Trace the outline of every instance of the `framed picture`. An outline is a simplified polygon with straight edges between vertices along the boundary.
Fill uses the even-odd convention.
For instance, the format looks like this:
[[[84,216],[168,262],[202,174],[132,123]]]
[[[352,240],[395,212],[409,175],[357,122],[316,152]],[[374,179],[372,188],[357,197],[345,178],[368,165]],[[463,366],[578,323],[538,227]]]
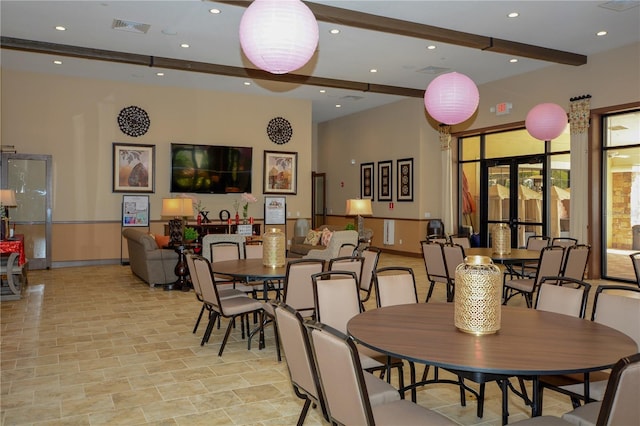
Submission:
[[[128,192],[151,193],[155,191],[154,187],[155,183],[155,145],[142,145],[118,143],[113,143],[113,192]]]
[[[360,166],[360,199],[374,199],[374,162],[368,163],[362,163]]]
[[[378,162],[378,201],[392,201],[392,161],[384,161]]]
[[[271,197],[265,196],[264,213],[264,225],[279,225],[286,224],[286,197]]]
[[[397,160],[397,202],[408,201],[413,201],[413,158],[409,158],[405,159],[401,159]]]
[[[264,188],[263,193],[268,194],[297,194],[297,152],[291,152],[264,151],[264,159],[263,176]]]
[[[149,196],[138,196],[124,195],[122,203],[122,227],[149,227]]]

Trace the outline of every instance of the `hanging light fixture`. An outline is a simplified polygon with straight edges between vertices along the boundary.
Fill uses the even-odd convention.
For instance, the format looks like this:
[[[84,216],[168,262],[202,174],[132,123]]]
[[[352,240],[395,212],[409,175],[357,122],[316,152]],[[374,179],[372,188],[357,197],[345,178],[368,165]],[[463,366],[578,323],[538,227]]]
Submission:
[[[561,106],[553,103],[543,103],[537,105],[530,110],[526,116],[525,125],[528,132],[531,136],[542,141],[549,141],[555,139],[565,130],[568,121],[567,114]]]
[[[252,63],[259,68],[274,74],[284,74],[300,68],[306,64],[312,57],[317,47],[319,35],[318,25],[314,15],[308,7],[299,0],[254,0],[244,13],[240,23],[240,43],[245,54]]]
[[[425,106],[430,115],[435,119],[444,124],[451,125],[462,123],[471,117],[477,109],[479,102],[479,93],[476,85],[468,76],[455,72],[451,72],[437,77],[429,84],[425,92],[424,99]]]

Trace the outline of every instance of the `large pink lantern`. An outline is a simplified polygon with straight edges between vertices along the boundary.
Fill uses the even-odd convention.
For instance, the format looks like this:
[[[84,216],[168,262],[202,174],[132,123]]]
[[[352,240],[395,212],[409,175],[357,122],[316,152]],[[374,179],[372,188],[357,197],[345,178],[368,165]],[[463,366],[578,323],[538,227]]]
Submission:
[[[567,114],[561,106],[553,103],[543,103],[537,105],[530,110],[526,116],[525,125],[528,132],[534,138],[544,141],[549,141],[557,138],[565,130],[568,121]]]
[[[274,74],[284,74],[300,68],[306,64],[314,54],[318,43],[318,25],[314,15],[308,7],[299,0],[254,0],[244,13],[240,23],[240,43],[245,54],[252,63],[259,68]]]
[[[430,115],[435,119],[444,124],[451,125],[462,123],[471,117],[477,109],[479,102],[479,92],[474,82],[466,75],[455,72],[451,72],[437,77],[429,84],[425,92],[424,99],[425,106]]]

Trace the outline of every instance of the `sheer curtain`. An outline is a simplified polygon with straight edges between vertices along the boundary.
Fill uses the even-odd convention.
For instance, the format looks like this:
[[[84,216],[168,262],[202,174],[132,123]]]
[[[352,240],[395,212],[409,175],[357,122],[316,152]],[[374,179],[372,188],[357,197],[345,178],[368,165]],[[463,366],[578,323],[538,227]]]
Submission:
[[[570,236],[578,239],[579,243],[588,244],[588,196],[589,192],[588,169],[588,136],[590,112],[590,95],[575,98],[571,98],[569,116],[571,138],[570,143],[571,178],[570,199]]]
[[[439,129],[439,136],[441,148],[442,172],[442,177],[443,189],[441,203],[442,201],[442,219],[444,226],[444,231],[447,235],[454,234],[453,229],[454,216],[453,209],[452,163],[450,126],[445,125],[441,125]]]

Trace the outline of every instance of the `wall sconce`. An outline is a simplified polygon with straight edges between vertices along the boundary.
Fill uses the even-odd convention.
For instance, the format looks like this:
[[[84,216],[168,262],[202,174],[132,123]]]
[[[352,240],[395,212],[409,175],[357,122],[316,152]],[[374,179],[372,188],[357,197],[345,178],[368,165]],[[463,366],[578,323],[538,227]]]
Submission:
[[[185,218],[193,217],[194,213],[193,206],[193,200],[190,198],[166,198],[162,200],[162,208],[161,215],[173,217],[169,222],[170,245],[179,245],[183,243],[184,229],[184,224]]]
[[[359,238],[362,238],[364,235],[364,220],[362,216],[372,216],[372,207],[370,199],[348,199],[346,202],[346,216],[357,216],[357,226]]]

